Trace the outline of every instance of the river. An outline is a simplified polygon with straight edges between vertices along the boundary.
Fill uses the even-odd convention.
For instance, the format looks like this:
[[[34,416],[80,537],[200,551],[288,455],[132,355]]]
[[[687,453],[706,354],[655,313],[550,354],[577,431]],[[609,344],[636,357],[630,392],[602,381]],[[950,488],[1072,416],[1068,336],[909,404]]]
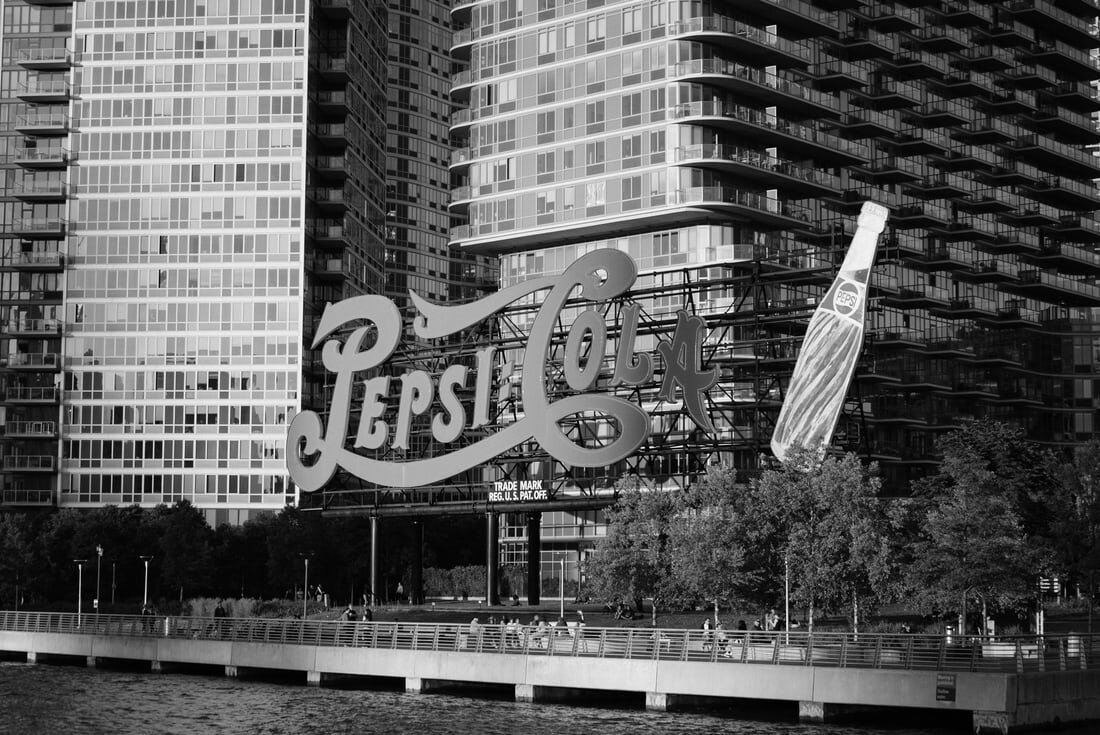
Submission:
[[[968,717],[950,724],[915,726],[912,710],[872,725],[801,725],[788,719],[793,710],[736,713],[728,709],[667,713],[646,711],[640,707],[517,703],[504,696],[493,698],[447,694],[406,694],[401,691],[356,688],[306,687],[304,683],[248,680],[196,674],[154,674],[138,671],[0,662],[0,733],[27,735],[67,733],[73,735],[191,735],[198,733],[269,735],[316,733],[419,735],[649,735],[653,733],[757,735],[958,735],[968,732]]]

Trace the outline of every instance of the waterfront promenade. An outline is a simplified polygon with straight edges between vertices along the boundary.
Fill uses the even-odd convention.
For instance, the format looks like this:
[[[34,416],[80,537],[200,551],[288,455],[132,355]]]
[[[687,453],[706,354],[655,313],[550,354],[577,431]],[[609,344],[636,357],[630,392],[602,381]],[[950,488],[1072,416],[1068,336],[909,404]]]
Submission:
[[[1005,733],[1028,727],[1100,720],[1100,636],[1024,636],[993,639],[894,634],[726,632],[726,640],[715,641],[699,630],[583,627],[516,628],[454,624],[90,615],[0,611],[0,650],[38,662],[54,657],[76,657],[91,666],[113,661],[149,662],[152,672],[183,666],[213,667],[229,676],[246,676],[253,670],[298,671],[310,685],[341,677],[384,677],[403,680],[406,691],[427,692],[460,682],[513,688],[516,699],[528,701],[570,700],[592,691],[638,693],[653,710],[723,698],[796,702],[803,720],[827,720],[854,708],[903,707],[970,711],[976,730]]]

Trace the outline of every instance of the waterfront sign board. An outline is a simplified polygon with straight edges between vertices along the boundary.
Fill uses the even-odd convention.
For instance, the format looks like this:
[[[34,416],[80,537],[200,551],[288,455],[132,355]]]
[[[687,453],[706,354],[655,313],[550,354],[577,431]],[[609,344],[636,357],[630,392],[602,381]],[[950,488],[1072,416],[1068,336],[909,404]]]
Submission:
[[[657,341],[656,354],[634,351],[641,309],[637,303],[624,304],[612,341],[604,315],[596,307],[626,293],[636,281],[637,266],[627,253],[605,248],[583,255],[560,275],[536,278],[508,287],[474,302],[452,306],[431,303],[409,292],[418,313],[412,330],[420,340],[441,339],[478,325],[523,298],[534,296],[540,303],[527,336],[518,391],[524,417],[475,442],[427,458],[398,461],[379,460],[357,451],[407,450],[414,416],[430,420],[432,440],[444,446],[457,442],[465,431],[491,426],[490,407],[510,385],[505,381],[513,366],[505,365],[499,385],[493,385],[496,346],[478,348],[472,369],[465,364],[451,364],[436,377],[423,370],[409,370],[395,380],[388,376],[361,377],[385,364],[398,348],[403,334],[400,311],[391,300],[379,295],[356,296],[327,306],[318,325],[312,348],[322,345],[323,367],[336,375],[327,425],[316,412],[304,411],[294,417],[288,429],[286,457],[289,475],[303,492],[319,491],[341,468],[360,479],[382,487],[408,488],[432,485],[489,461],[532,439],[563,465],[591,468],[609,466],[637,452],[649,435],[651,419],[640,403],[593,389],[609,355],[614,357],[609,386],[637,387],[654,380],[656,356],[662,359],[658,399],[682,402],[685,412],[704,431],[715,431],[705,407],[705,394],[718,380],[718,368],[701,368],[705,320],[681,309],[671,336]],[[564,378],[572,394],[554,401],[547,395],[546,366],[565,307],[575,308],[578,299],[589,307],[579,311],[567,331],[564,349]],[[562,421],[579,414],[599,414],[615,424],[618,435],[601,447],[577,445],[562,428]],[[350,427],[352,398],[357,379],[364,389],[357,427]],[[463,402],[458,395],[473,388],[473,402]],[[516,487],[493,492],[536,492]]]
[[[936,701],[949,702],[955,702],[957,689],[956,686],[956,675],[952,674],[938,673],[936,680]]]

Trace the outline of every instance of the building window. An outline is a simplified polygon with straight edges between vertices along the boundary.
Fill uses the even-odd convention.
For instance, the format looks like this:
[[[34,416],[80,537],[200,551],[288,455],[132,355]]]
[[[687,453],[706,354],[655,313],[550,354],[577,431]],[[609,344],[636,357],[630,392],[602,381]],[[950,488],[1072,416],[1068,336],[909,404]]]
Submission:
[[[602,15],[587,19],[587,42],[593,42],[602,41],[606,36],[606,18]]]
[[[602,207],[606,204],[606,186],[604,181],[592,182],[586,184],[586,201],[585,203],[587,208]]]
[[[637,33],[642,30],[642,7],[634,7],[623,10],[622,15],[623,34]]]

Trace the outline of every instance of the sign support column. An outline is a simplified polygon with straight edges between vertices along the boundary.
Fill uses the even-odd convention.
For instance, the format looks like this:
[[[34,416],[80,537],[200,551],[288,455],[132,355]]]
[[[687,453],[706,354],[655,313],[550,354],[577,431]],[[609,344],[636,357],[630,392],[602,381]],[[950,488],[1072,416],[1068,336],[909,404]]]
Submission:
[[[486,605],[500,605],[500,600],[498,591],[499,585],[498,514],[489,510],[486,514],[486,567],[487,571],[486,580]]]
[[[412,549],[413,553],[410,586],[410,603],[416,605],[423,604],[423,576],[422,572],[423,560],[424,525],[421,520],[412,520]]]
[[[380,546],[379,529],[380,519],[376,516],[371,516],[370,521],[370,562],[369,577],[371,604],[378,605],[382,598],[379,594],[380,572]]]
[[[529,605],[536,605],[540,604],[541,582],[541,512],[529,512],[527,516],[528,560],[528,589],[527,596]]]

